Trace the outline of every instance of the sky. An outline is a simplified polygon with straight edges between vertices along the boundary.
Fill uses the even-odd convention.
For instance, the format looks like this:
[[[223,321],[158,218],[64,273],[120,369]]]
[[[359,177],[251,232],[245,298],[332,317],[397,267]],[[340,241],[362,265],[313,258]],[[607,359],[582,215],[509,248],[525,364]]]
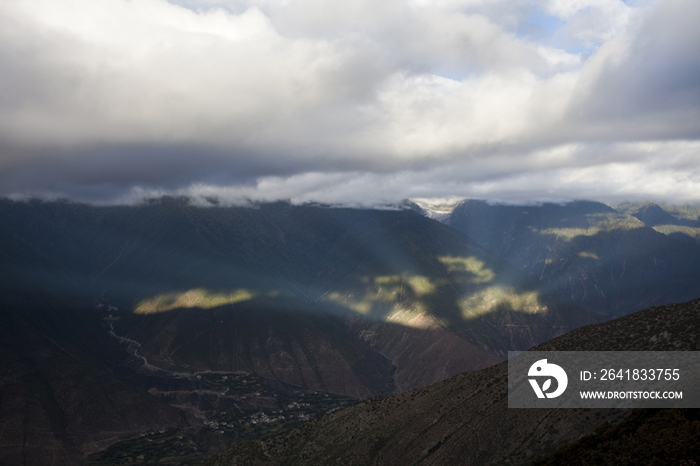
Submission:
[[[228,203],[280,200],[350,205],[386,205],[408,198],[478,198],[501,202],[532,202],[588,199],[608,201],[643,200],[672,203],[700,202],[700,2],[692,0],[220,0],[3,0],[0,4],[0,196],[64,198],[101,204],[130,203],[158,195],[188,195],[196,199],[215,198]]]

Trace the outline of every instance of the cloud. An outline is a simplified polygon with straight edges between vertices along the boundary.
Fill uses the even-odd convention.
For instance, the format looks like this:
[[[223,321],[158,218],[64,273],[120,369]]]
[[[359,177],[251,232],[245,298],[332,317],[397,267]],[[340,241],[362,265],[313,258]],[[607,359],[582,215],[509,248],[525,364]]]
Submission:
[[[700,51],[697,46],[700,41],[700,31],[697,27],[697,21],[700,17],[700,3],[674,0],[659,3],[649,13],[638,18],[629,30],[607,43],[582,71],[580,81],[575,93],[577,118],[571,116],[576,125],[587,124],[589,132],[598,137],[618,138],[693,138],[700,136]]]
[[[693,1],[670,0],[630,5],[617,0],[538,1],[420,0],[378,2],[322,0],[181,1],[149,0],[13,0],[0,4],[0,195],[62,195],[95,202],[121,202],[152,193],[184,193],[219,196],[230,200],[247,198],[380,204],[407,197],[454,196],[553,198],[645,196],[696,200],[700,111],[699,6]],[[542,24],[546,34],[523,34],[529,24]],[[673,180],[675,191],[661,189]]]

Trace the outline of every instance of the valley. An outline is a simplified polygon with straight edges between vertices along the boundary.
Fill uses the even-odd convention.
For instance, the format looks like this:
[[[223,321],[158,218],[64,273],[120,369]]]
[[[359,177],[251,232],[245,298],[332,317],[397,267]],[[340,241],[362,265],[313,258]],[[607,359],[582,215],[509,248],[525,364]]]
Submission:
[[[385,464],[383,458],[421,458],[421,464],[451,464],[469,448],[471,465],[508,459],[517,465],[596,428],[602,421],[621,421],[620,412],[545,413],[532,419],[503,408],[503,362],[508,352],[545,347],[563,337],[570,348],[579,338],[583,348],[594,348],[599,337],[589,333],[612,317],[637,311],[647,304],[682,302],[699,295],[700,242],[661,231],[669,220],[652,209],[644,216],[638,206],[611,207],[595,203],[509,207],[469,201],[441,210],[439,222],[411,203],[392,210],[356,209],[280,202],[245,206],[193,206],[188,199],[164,197],[129,206],[98,207],[69,202],[0,201],[0,287],[0,408],[0,461],[4,464],[197,464],[235,443],[250,453],[235,448],[212,464],[283,464],[291,456],[300,464],[326,464],[325,456],[356,464]],[[540,435],[512,423],[539,424]],[[681,218],[676,227],[697,228],[691,218]],[[273,433],[277,446],[254,442]],[[652,228],[633,215],[660,220]],[[672,336],[684,331],[664,324]]]
[[[462,374],[426,388],[384,398],[368,400],[346,409],[274,436],[237,445],[209,460],[206,466],[343,464],[352,465],[527,465],[536,460],[535,464],[586,464],[586,458],[578,455],[588,447],[614,464],[679,464],[700,454],[697,440],[700,428],[696,410],[552,409],[509,409],[507,402],[507,362],[486,369]],[[653,307],[612,321],[586,326],[532,348],[537,351],[697,351],[700,343],[700,300],[687,303]],[[671,449],[655,439],[655,432],[677,437],[678,444]],[[634,438],[635,451],[631,451],[622,435]],[[574,446],[566,447],[586,434],[590,436]],[[609,450],[609,443],[613,438],[616,443],[615,449]],[[612,426],[624,426],[622,432]],[[547,456],[557,451],[557,456]]]
[[[206,372],[199,374],[174,374],[150,370],[151,374],[131,374],[132,381],[145,389],[152,395],[177,409],[186,421],[179,427],[137,433],[87,458],[87,465],[149,464],[153,462],[175,465],[202,462],[211,452],[220,450],[226,446],[280,431],[355,403],[356,399],[325,393],[302,391],[292,386],[285,386],[245,373]]]
[[[700,359],[700,191],[700,0],[82,0],[0,0],[0,466],[700,466]]]

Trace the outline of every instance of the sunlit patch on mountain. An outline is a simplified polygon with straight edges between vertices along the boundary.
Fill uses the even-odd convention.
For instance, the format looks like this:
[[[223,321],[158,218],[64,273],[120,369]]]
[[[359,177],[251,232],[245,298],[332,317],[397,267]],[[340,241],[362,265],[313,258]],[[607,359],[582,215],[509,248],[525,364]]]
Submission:
[[[570,241],[580,236],[594,236],[602,232],[609,232],[614,230],[621,231],[636,229],[645,227],[644,223],[633,217],[612,213],[603,213],[601,214],[588,214],[585,219],[590,224],[575,228],[568,227],[556,228],[549,228],[538,230],[533,228],[532,231],[536,232],[543,235],[552,235],[566,241]]]
[[[531,314],[547,313],[548,307],[539,301],[539,293],[535,291],[520,291],[511,287],[499,286],[491,286],[465,297],[460,305],[462,313],[462,317],[466,320],[482,317],[486,314],[494,312],[503,311]]]
[[[587,259],[600,260],[599,256],[596,253],[587,251],[582,251],[578,253],[579,257]]]
[[[443,256],[438,258],[443,265],[445,265],[448,272],[454,274],[467,274],[466,280],[471,283],[485,283],[493,281],[496,276],[493,270],[485,266],[484,262],[475,257],[461,257]]]
[[[429,277],[418,275],[385,275],[374,277],[363,276],[359,280],[366,288],[354,288],[348,290],[331,292],[323,296],[323,300],[341,305],[363,315],[383,319],[397,309],[410,310],[421,312],[428,311],[419,299],[435,292],[440,283]]]
[[[180,308],[193,308],[210,309],[228,304],[232,304],[250,300],[256,297],[259,293],[246,289],[237,289],[229,293],[212,292],[202,288],[199,288],[180,293],[167,293],[156,296],[152,298],[142,300],[134,309],[134,314],[149,314],[165,312]]]

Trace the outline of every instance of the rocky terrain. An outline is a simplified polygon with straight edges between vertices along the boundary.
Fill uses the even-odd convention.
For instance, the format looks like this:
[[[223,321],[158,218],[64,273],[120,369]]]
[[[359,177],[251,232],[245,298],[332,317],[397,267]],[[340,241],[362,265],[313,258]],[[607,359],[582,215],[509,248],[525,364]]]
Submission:
[[[504,358],[509,350],[523,350],[565,334],[568,347],[592,348],[602,340],[651,349],[665,343],[677,349],[693,339],[693,327],[681,317],[608,322],[606,327],[589,326],[600,319],[563,297],[556,281],[546,284],[481,248],[462,233],[410,210],[378,211],[280,203],[242,207],[192,206],[187,199],[163,198],[135,206],[97,207],[67,202],[0,202],[0,283],[0,461],[4,464],[122,464],[159,459],[168,464],[192,464],[234,443],[281,431],[331,411],[331,418],[299,427],[294,442],[283,441],[264,458],[296,458],[299,462],[350,457],[359,464],[387,461],[390,456],[440,462],[467,455],[474,462],[526,459],[591,430],[605,419],[614,421],[618,414],[599,411],[539,417],[503,409]],[[642,280],[632,296],[639,303],[692,292],[693,252],[675,246],[694,242],[644,227],[629,229],[644,238],[673,237],[663,263],[651,261],[659,249],[642,241],[653,272],[611,274],[619,290],[632,288],[626,277]],[[557,257],[588,261],[596,253],[601,262],[624,260],[620,247],[632,238],[613,221],[611,249],[553,249]],[[582,246],[582,239],[601,234],[601,216],[582,212],[588,226],[566,244]],[[664,283],[677,283],[669,294],[660,294],[643,279],[667,273]],[[638,214],[647,221],[667,219],[653,209]],[[323,424],[343,412],[349,427]],[[521,423],[541,422],[541,436]],[[687,261],[671,269],[681,252]],[[695,229],[690,218],[677,227]],[[630,214],[624,225],[642,221]],[[338,410],[366,399],[371,400],[347,410]],[[585,204],[582,211],[602,208]],[[545,261],[546,270],[559,267]],[[620,324],[618,339],[611,332]]]
[[[686,301],[700,296],[700,285],[697,279],[700,274],[699,212],[692,206],[662,206],[651,203],[624,203],[611,206],[596,202],[580,201],[565,204],[517,205],[490,204],[485,201],[466,200],[455,207],[451,214],[441,220],[466,234],[482,248],[507,260],[522,271],[547,283],[574,302],[592,312],[614,316],[619,316],[655,305]]]
[[[0,201],[0,228],[1,388],[0,443],[6,464],[80,464],[106,449],[127,461],[154,455],[154,445],[163,445],[171,464],[183,464],[235,442],[273,431],[354,401],[423,387],[465,371],[484,368],[502,359],[508,350],[524,349],[597,319],[545,286],[484,251],[458,231],[408,210],[383,211],[269,203],[246,207],[194,206],[186,199],[162,198],[134,206],[97,207],[67,202]],[[293,419],[277,419],[288,404],[314,392],[324,395]],[[265,389],[235,389],[235,377],[245,374]],[[246,425],[238,422],[256,414],[276,421]],[[226,383],[204,377],[209,372],[229,377]]]
[[[567,409],[508,409],[507,404],[507,362],[483,370],[460,375],[426,388],[389,397],[372,399],[278,435],[237,445],[211,459],[208,466],[248,465],[311,465],[322,464],[369,465],[451,465],[528,464],[537,457],[591,432],[605,423],[617,424],[631,413],[627,410]],[[583,327],[534,348],[540,351],[607,351],[630,350],[639,351],[698,350],[700,343],[700,300],[687,303],[653,307],[613,321]],[[697,447],[692,434],[686,438],[688,451]],[[598,432],[604,436],[610,427],[602,427]],[[639,446],[639,458],[646,454],[643,446]],[[650,423],[658,420],[653,416],[647,416]],[[649,426],[644,419],[633,421]]]
[[[19,308],[5,307],[0,315],[0,435],[0,465],[67,465],[80,463],[88,455],[107,447],[124,437],[144,430],[177,427],[184,422],[176,409],[115,373],[109,366],[125,355],[119,346],[104,338],[98,320],[75,309],[67,312],[60,307],[44,307],[43,317],[26,311],[18,304]]]

